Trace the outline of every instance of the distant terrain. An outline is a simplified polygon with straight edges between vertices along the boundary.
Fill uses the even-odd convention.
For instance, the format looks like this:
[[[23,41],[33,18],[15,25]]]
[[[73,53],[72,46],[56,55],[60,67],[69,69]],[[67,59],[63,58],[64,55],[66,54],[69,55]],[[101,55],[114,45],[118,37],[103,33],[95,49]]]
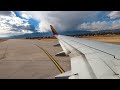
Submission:
[[[6,39],[0,39],[0,43],[4,41],[6,41]]]
[[[59,34],[63,35],[72,36],[73,37],[84,38],[92,40],[106,42],[116,44],[120,44],[120,30],[107,30],[109,31],[105,30],[101,30],[103,31],[90,31],[92,32],[88,31],[78,31],[72,32],[74,31],[64,32],[64,34],[62,33]],[[18,39],[22,39],[20,38],[27,39],[38,39],[39,40],[43,39],[50,40],[54,40],[52,39],[56,40],[56,39],[52,34],[51,32],[46,32],[48,33],[37,33],[27,34],[16,36],[10,37],[8,38]],[[5,41],[5,39],[0,39],[0,43],[1,42]]]
[[[75,37],[89,39],[87,40],[92,40],[104,42],[115,44],[120,44],[120,35],[108,35],[110,36],[106,35],[101,35],[99,36],[73,36]],[[48,37],[50,38],[47,37],[45,38],[40,38],[48,41],[51,40],[49,41],[54,40],[58,40],[53,37]]]

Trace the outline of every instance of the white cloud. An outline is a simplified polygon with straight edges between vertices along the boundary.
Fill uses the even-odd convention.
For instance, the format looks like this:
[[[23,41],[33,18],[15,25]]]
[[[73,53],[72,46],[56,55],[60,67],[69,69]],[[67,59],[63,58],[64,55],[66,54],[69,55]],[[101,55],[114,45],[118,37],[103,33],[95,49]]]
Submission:
[[[33,17],[31,15],[23,14],[21,16],[26,19],[29,19]]]
[[[85,23],[79,24],[77,28],[79,29],[90,30],[107,30],[114,29],[112,30],[117,29],[119,29],[120,27],[120,19],[117,18],[120,18],[120,11],[113,11],[111,12],[110,13],[105,16],[107,16],[111,19],[116,19],[116,20],[102,21],[95,21],[97,22],[94,21],[90,23],[91,22],[87,22]]]
[[[107,16],[111,18],[109,19],[113,19],[120,18],[120,11],[114,11],[110,12]]]
[[[39,21],[40,21],[38,29],[39,32],[46,32],[50,30],[50,26],[49,25],[51,24],[56,28],[61,31],[69,30],[75,27],[75,25],[76,27],[78,23],[82,23],[84,19],[85,21],[87,17],[88,18],[95,18],[95,17],[97,13],[98,12],[92,11],[22,11],[21,13],[23,14],[30,15],[35,19]]]
[[[91,30],[103,30],[110,29],[110,23],[109,23],[106,21],[101,21],[103,22],[98,21],[96,22],[89,23],[88,21],[88,23],[84,23],[78,26],[78,29],[82,29]]]
[[[11,10],[11,15],[14,17],[16,17],[15,13],[12,11]]]
[[[0,38],[3,37],[8,37],[13,36],[20,35],[28,33],[32,33],[34,32],[27,30],[23,30],[23,29],[20,31],[15,30],[17,31],[11,31],[5,30],[7,31],[3,30],[1,31],[0,29]]]
[[[78,26],[78,29],[91,30],[112,30],[110,29],[114,30],[115,29],[119,29],[120,27],[120,20],[115,20],[113,21],[100,21],[89,23],[89,22],[81,24]]]
[[[0,15],[9,16],[13,16],[13,12],[11,11],[0,11]]]
[[[112,22],[112,29],[120,29],[120,20],[116,20]]]
[[[40,22],[37,28],[37,32],[46,32],[50,30],[50,24],[54,26],[58,32],[58,29],[60,32],[68,30],[82,29],[87,30],[101,30],[112,29],[116,29],[120,28],[120,20],[118,20],[118,19],[120,16],[120,11],[104,12],[100,11],[99,12],[97,11],[20,11],[20,13],[23,18],[17,17],[14,12],[10,11],[1,11],[0,14],[0,33],[3,34],[8,34],[13,35],[28,33],[32,33],[32,31],[26,29],[26,27],[30,25],[28,21],[28,19],[32,18]],[[107,21],[103,21],[105,16],[105,18]],[[107,19],[106,18],[106,16],[108,16]],[[111,21],[108,21],[109,19]],[[116,19],[117,18],[117,21]]]
[[[8,36],[9,37],[10,36],[23,34],[28,33],[32,33],[32,31],[28,30],[27,31],[27,26],[31,24],[28,23],[28,20],[24,19],[22,19],[16,16],[14,12],[10,12],[12,13],[4,11],[3,13],[3,11],[1,12],[0,13],[0,37],[4,36]]]

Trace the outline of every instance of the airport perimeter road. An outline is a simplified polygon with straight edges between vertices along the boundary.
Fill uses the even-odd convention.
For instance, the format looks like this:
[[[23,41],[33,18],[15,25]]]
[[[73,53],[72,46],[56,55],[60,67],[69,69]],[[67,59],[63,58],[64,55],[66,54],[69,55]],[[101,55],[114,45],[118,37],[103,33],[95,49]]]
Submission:
[[[55,76],[61,73],[57,66],[53,62],[50,58],[49,56],[51,55],[53,57],[61,67],[62,69],[66,71],[70,70],[70,58],[68,57],[61,57],[55,56],[55,54],[63,50],[62,49],[61,47],[54,47],[53,45],[57,43],[57,40],[35,40],[17,39],[10,39],[6,41],[0,43],[0,79],[54,79]],[[41,49],[44,49],[47,53],[51,54],[49,55],[48,55]],[[40,47],[42,48],[39,48]]]

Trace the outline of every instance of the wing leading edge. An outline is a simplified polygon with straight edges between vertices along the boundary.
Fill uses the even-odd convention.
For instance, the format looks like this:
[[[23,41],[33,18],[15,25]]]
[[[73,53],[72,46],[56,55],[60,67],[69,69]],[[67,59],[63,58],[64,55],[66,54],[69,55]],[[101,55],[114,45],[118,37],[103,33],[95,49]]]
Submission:
[[[98,42],[90,40],[83,39],[72,37],[67,36],[59,35],[56,31],[52,26],[52,25],[50,26],[53,33],[55,35],[59,42],[62,48],[65,53],[65,54],[70,56],[71,64],[71,70],[62,74],[56,76],[56,78],[62,78],[67,77],[69,79],[76,79],[74,78],[81,79],[119,79],[120,77],[120,45],[108,44],[109,43]]]

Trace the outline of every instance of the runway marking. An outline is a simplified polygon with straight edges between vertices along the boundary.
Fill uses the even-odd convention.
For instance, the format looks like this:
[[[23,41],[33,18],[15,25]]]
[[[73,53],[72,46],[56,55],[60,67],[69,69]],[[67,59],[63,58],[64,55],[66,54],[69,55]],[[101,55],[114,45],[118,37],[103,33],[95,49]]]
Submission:
[[[41,47],[39,47],[39,46],[35,44],[35,45],[45,52],[52,61],[54,63],[61,73],[64,73],[65,71],[63,69],[52,56],[45,50]]]

